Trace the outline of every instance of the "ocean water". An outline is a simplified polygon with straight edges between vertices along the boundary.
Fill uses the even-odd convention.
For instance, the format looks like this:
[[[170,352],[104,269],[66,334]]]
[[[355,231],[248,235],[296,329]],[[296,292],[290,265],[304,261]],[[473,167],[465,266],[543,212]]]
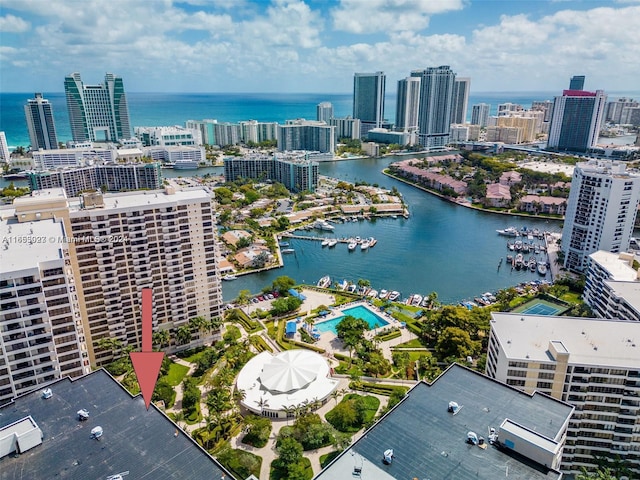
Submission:
[[[352,114],[352,94],[324,94],[320,93],[296,94],[257,93],[253,94],[217,93],[204,94],[176,93],[143,93],[127,92],[130,117],[132,126],[155,126],[184,125],[186,120],[216,119],[220,122],[235,122],[243,120],[274,121],[282,123],[289,119],[301,118],[316,119],[316,104],[325,101],[333,103],[335,116],[342,117]],[[11,147],[30,145],[24,112],[24,106],[29,98],[33,98],[33,93],[0,93],[0,130],[6,133],[8,143]],[[507,102],[518,103],[528,108],[534,100],[551,100],[558,92],[487,92],[470,94],[467,120],[471,115],[471,105],[479,103],[491,104],[491,114],[496,113],[498,104]],[[65,97],[61,92],[42,92],[52,105],[58,139],[64,142],[71,139],[71,135]],[[395,121],[396,94],[387,94],[385,101],[385,117],[391,121]],[[640,92],[613,92],[608,94],[610,100],[620,97],[640,98]]]

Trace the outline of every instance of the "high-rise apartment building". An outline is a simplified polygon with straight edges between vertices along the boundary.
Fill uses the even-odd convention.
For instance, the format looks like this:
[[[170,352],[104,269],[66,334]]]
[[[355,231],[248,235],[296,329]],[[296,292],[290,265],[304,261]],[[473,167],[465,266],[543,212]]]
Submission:
[[[551,150],[560,151],[585,152],[596,145],[600,130],[606,100],[606,96],[602,90],[591,92],[579,90],[564,90],[563,95],[555,97],[549,132],[547,148]]]
[[[104,84],[94,85],[83,85],[80,73],[73,73],[66,77],[64,84],[72,136],[74,142],[97,141],[117,141],[121,139],[127,139],[131,137],[131,131],[127,101],[122,78],[107,72]]]
[[[524,107],[522,105],[509,102],[506,103],[500,104],[499,103],[497,111],[497,116],[506,116],[514,114],[520,112],[524,111]]]
[[[398,81],[397,90],[396,112],[395,125],[397,130],[410,132],[418,130],[419,109],[420,95],[420,77],[408,77]]]
[[[296,120],[288,120],[285,125],[278,125],[277,130],[277,142],[279,151],[288,151],[301,150],[314,151],[334,154],[336,145],[335,127],[322,122],[300,119]]]
[[[542,101],[533,101],[532,103],[531,110],[536,111],[540,111],[544,112],[543,122],[549,122],[551,118],[551,114],[553,109],[553,102],[549,100]]]
[[[29,99],[24,107],[26,120],[30,137],[31,147],[33,150],[44,149],[53,149],[58,148],[58,144],[52,107],[48,100],[44,99],[41,93],[35,93],[34,99]]]
[[[333,118],[329,121],[329,125],[334,126],[335,130],[336,139],[346,138],[355,139],[359,139],[360,137],[361,123],[359,119],[348,116],[343,118]]]
[[[69,258],[88,347],[89,359],[92,365],[102,365],[113,360],[114,352],[102,344],[101,338],[117,339],[122,347],[141,348],[141,289],[153,289],[153,317],[154,331],[165,330],[169,332],[170,342],[161,348],[172,350],[189,346],[201,345],[211,333],[190,325],[189,320],[201,316],[207,319],[218,317],[222,311],[222,300],[211,192],[205,188],[186,189],[179,192],[168,186],[166,189],[110,194],[92,193],[68,200],[62,189],[39,190],[28,197],[21,197],[14,202],[15,214],[20,221],[37,223],[54,217],[64,222],[64,234],[68,237]],[[190,338],[177,334],[187,328]]]
[[[135,127],[134,132],[136,137],[141,141],[144,146],[193,146],[199,144],[194,137],[194,133],[192,129],[185,128],[178,126],[163,126],[161,127]]]
[[[306,152],[290,152],[277,153],[272,156],[259,154],[242,157],[224,157],[224,164],[225,180],[232,181],[240,178],[267,179],[282,183],[288,189],[293,192],[309,191],[314,192],[318,183],[318,163],[310,159]]]
[[[605,121],[610,122],[616,124],[627,123],[629,122],[623,122],[623,112],[625,108],[635,108],[640,107],[640,103],[632,99],[628,99],[623,97],[611,102],[607,102],[606,107]]]
[[[241,130],[241,138],[243,142],[247,142],[260,143],[266,141],[272,141],[277,139],[277,122],[259,122],[255,120],[246,121],[240,122]]]
[[[595,315],[600,318],[607,318],[629,320],[640,322],[640,269],[634,267],[635,257],[633,253],[623,252],[618,254],[600,250],[590,255],[589,259],[583,296],[584,301],[592,310]]]
[[[54,188],[64,188],[67,197],[74,197],[85,191],[96,190],[112,192],[138,190],[154,190],[162,188],[162,175],[159,163],[141,163],[123,164],[112,163],[103,165],[95,165],[73,168],[67,168],[54,170],[34,171],[28,172],[31,190],[40,190]]]
[[[577,75],[572,77],[571,76],[569,88],[571,90],[583,90],[584,88],[585,76],[583,75]]]
[[[76,283],[70,264],[69,250],[63,239],[67,230],[60,221],[51,218],[37,222],[22,221],[14,216],[12,211],[0,212],[0,235],[3,239],[0,253],[0,404],[37,387],[43,383],[66,376],[76,377],[90,372],[88,351],[80,313]]]
[[[333,118],[334,112],[332,103],[328,102],[320,102],[316,107],[317,118],[315,119],[318,121],[323,121],[328,124],[330,119]]]
[[[424,70],[411,72],[411,76],[421,78],[419,113],[419,143],[427,148],[440,148],[445,146],[449,141],[450,126],[452,122],[452,102],[456,76],[449,66],[441,66],[437,67],[431,67]]]
[[[452,114],[451,122],[459,124],[466,123],[467,113],[471,79],[468,77],[457,77],[455,81],[452,99]]]
[[[478,125],[482,128],[487,126],[491,105],[484,103],[480,103],[472,106],[471,124]]]
[[[360,137],[364,137],[368,131],[374,128],[379,128],[383,127],[384,117],[385,87],[386,77],[383,71],[373,73],[355,73],[354,78],[353,101],[353,118],[359,119],[361,123],[361,128]]]
[[[583,272],[587,266],[588,255],[600,250],[616,253],[628,250],[640,199],[640,177],[627,172],[625,164],[621,162],[601,161],[592,160],[576,164],[574,170],[562,235],[562,249],[565,255],[564,267],[572,271]]]
[[[4,131],[0,131],[0,163],[5,162],[3,163],[8,163],[10,159],[10,153],[8,149],[8,146],[5,133]]]
[[[631,470],[630,479],[640,474],[640,438],[636,424],[640,414],[640,360],[637,322],[549,316],[541,316],[492,312],[486,371],[487,375],[529,393],[537,391],[573,405],[575,409],[569,424],[561,465],[561,471],[571,474],[578,474],[583,466],[588,469],[595,467],[599,457],[612,460],[617,457]]]

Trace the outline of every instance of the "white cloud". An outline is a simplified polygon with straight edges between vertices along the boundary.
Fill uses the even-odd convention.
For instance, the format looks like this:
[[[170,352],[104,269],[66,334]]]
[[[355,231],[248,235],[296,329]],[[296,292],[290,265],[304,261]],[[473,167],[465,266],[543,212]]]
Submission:
[[[19,17],[17,17],[11,14],[7,14],[7,15],[0,17],[0,32],[11,33],[22,33],[28,31],[31,27],[30,23]]]
[[[420,31],[428,27],[431,15],[448,11],[461,9],[463,5],[463,0],[342,0],[339,7],[332,10],[333,26],[335,30],[360,34],[367,33],[403,31],[405,30]]]

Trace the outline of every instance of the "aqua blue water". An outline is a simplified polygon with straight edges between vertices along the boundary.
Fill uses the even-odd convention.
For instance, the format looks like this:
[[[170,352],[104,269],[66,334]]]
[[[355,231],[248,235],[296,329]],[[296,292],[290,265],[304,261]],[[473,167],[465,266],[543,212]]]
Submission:
[[[337,318],[314,324],[315,327],[322,333],[329,331],[337,335],[336,326],[348,315],[365,320],[371,329],[388,325],[388,322],[364,306],[358,305],[358,306],[343,310],[344,315]]]
[[[327,100],[333,104],[335,116],[341,117],[352,114],[352,94],[282,94],[268,93],[244,94],[222,93],[191,94],[187,93],[151,93],[127,92],[131,126],[185,125],[185,120],[211,118],[223,122],[235,122],[243,120],[276,121],[282,123],[288,119],[303,118],[316,119],[316,104]],[[28,98],[33,98],[33,92],[21,93],[0,93],[0,131],[5,131],[9,146],[30,145],[24,112],[24,106]],[[497,104],[507,102],[518,103],[528,108],[534,100],[552,100],[559,92],[479,92],[470,94],[467,117],[470,121],[472,105],[478,103],[490,103],[492,115],[497,111]],[[65,142],[71,138],[65,95],[61,92],[42,92],[52,105],[59,141]],[[395,120],[395,94],[391,93],[385,97],[385,117],[391,121]],[[608,92],[610,100],[622,96],[638,98],[639,92]]]

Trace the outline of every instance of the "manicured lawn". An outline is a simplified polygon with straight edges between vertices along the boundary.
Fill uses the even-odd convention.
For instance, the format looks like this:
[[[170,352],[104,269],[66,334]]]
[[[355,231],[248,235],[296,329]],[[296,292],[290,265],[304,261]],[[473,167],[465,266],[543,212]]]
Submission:
[[[168,383],[173,386],[176,386],[180,384],[187,373],[189,369],[188,367],[177,363],[172,363],[166,376]]]
[[[243,479],[253,475],[258,479],[260,475],[261,464],[263,459],[259,456],[243,450],[235,449],[230,449],[217,458],[219,462],[239,479]]]
[[[569,292],[559,297],[561,298],[559,299],[572,304],[578,304],[582,302],[581,295],[580,293],[573,292]]]
[[[190,363],[196,363],[202,355],[204,352],[204,348],[203,350],[195,352],[186,357],[182,357],[183,359],[184,360]]]
[[[363,396],[356,394],[349,394],[344,396],[339,405],[335,407],[325,415],[326,420],[338,430],[344,432],[351,433],[359,431],[365,425],[372,421],[379,407],[380,403],[379,399],[371,395]],[[347,404],[354,408],[353,402],[357,400],[363,401],[364,407],[364,413],[363,417],[359,423],[349,425],[344,423],[344,418],[342,414],[338,413],[336,409],[340,410],[345,408],[344,404]]]
[[[418,339],[413,339],[411,340],[395,346],[396,349],[409,348],[423,348],[424,346],[420,340]]]

